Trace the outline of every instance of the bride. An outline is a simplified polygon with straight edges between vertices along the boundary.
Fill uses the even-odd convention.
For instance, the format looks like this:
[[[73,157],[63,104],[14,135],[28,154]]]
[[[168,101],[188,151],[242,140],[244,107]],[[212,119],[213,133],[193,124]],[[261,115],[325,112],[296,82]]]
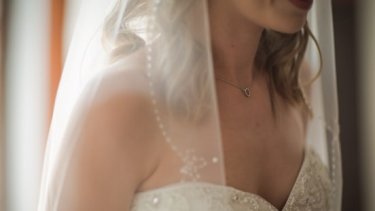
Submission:
[[[75,210],[172,211],[312,210],[340,210],[341,196],[341,177],[337,114],[333,44],[329,1],[297,0],[183,0],[83,0],[82,10],[58,92],[45,160],[39,206],[39,211]],[[312,28],[307,24],[309,16]]]

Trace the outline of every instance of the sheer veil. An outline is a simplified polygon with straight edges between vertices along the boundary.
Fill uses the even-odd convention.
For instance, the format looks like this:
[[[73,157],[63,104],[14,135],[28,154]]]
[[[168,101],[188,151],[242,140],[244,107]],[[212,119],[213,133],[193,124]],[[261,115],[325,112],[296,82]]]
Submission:
[[[226,185],[220,129],[211,51],[210,35],[206,1],[196,0],[183,1],[165,0],[83,0],[80,13],[60,83],[48,138],[39,203],[39,211],[69,210],[64,200],[72,200],[76,194],[103,189],[103,199],[112,193],[121,193],[121,188],[125,185],[122,181],[108,177],[105,182],[102,176],[89,175],[94,165],[89,161],[96,162],[103,158],[103,169],[109,174],[119,174],[126,180],[135,177],[126,165],[133,163],[142,165],[142,156],[150,158],[159,151],[158,146],[164,144],[170,146],[169,159],[173,160],[174,166],[168,184],[159,184],[165,186],[180,182],[194,181]],[[341,171],[334,49],[331,7],[331,0],[315,2],[309,17],[310,26],[321,47],[321,57],[316,46],[311,41],[305,59],[311,70],[319,71],[322,57],[322,68],[321,75],[312,85],[312,93],[309,102],[312,108],[313,116],[308,128],[307,143],[315,149],[329,169],[331,182],[334,184],[331,193],[332,210],[341,210]],[[94,178],[98,187],[87,187],[85,181]],[[92,154],[81,157],[80,153],[84,147]],[[139,147],[142,155],[133,152],[132,147]],[[126,153],[131,154],[132,161],[118,161],[127,158]],[[75,177],[75,171],[80,172],[80,176]],[[85,162],[80,168],[78,162]],[[111,149],[119,153],[110,153]],[[99,186],[106,183],[108,187]],[[95,201],[96,206],[101,203]]]

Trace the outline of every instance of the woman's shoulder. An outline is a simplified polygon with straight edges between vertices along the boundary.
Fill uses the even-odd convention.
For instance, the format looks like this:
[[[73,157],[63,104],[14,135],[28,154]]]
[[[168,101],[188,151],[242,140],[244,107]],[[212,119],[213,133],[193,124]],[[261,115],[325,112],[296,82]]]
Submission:
[[[90,89],[94,89],[89,114],[92,118],[100,119],[105,118],[110,125],[121,125],[121,130],[118,132],[137,135],[137,137],[148,134],[152,135],[156,133],[157,127],[154,111],[147,78],[144,73],[144,70],[140,68],[130,68],[118,64],[107,69],[105,73],[98,79]],[[141,131],[147,130],[147,134]],[[151,136],[146,139],[151,139]]]
[[[84,113],[81,133],[80,144],[77,152],[93,165],[93,170],[88,173],[102,175],[104,185],[106,179],[112,178],[115,181],[122,183],[123,187],[118,191],[134,191],[140,183],[152,173],[158,161],[160,146],[159,142],[161,137],[153,110],[149,95],[143,86],[146,84],[144,77],[136,70],[131,69],[127,70],[119,70],[113,71],[104,75],[99,79],[89,84],[89,90],[93,90],[91,100],[82,104]],[[98,172],[106,172],[109,174],[103,174]],[[110,166],[113,170],[107,170]],[[116,175],[111,175],[116,171]]]
[[[120,157],[130,161],[129,166],[137,159],[139,164],[143,161],[156,160],[159,138],[160,134],[148,88],[147,78],[144,73],[144,69],[140,67],[136,67],[122,61],[109,66],[102,70],[102,73],[94,78],[87,85],[85,95],[89,96],[90,100],[86,100],[82,104],[85,114],[83,127],[84,133],[90,135],[95,141],[91,140],[90,144],[95,143],[98,149],[102,149],[103,152],[107,152],[103,149],[108,149],[109,155],[117,152]],[[132,61],[137,64],[139,61]],[[134,167],[138,169],[139,165]]]

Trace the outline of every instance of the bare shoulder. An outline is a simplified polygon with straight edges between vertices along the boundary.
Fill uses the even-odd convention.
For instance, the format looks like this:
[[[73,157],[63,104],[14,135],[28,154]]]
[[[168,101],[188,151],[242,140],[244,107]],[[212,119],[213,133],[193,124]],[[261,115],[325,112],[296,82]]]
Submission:
[[[149,93],[147,92],[145,79],[140,73],[127,71],[129,72],[119,72],[103,79],[102,83],[98,88],[97,95],[94,100],[93,105],[88,112],[85,129],[84,133],[90,135],[93,140],[97,143],[100,151],[107,149],[109,154],[117,154],[124,164],[129,167],[133,167],[132,172],[137,175],[138,179],[142,180],[150,169],[152,165],[149,160],[155,161],[159,131]]]
[[[144,79],[139,75],[132,72],[117,72],[103,77],[92,99],[85,107],[81,129],[73,159],[72,178],[81,185],[70,200],[76,208],[70,210],[127,210],[132,198],[138,187],[153,171],[157,167],[159,153],[158,142],[159,133],[151,102],[149,97],[143,88]]]

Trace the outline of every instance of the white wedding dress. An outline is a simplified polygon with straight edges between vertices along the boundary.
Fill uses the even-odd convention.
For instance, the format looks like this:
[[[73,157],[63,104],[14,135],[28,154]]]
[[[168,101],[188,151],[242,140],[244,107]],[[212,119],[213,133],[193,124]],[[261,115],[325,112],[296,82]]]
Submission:
[[[185,182],[147,191],[136,193],[131,210],[132,211],[246,211],[250,210],[273,211],[279,210],[275,206],[260,196],[252,193],[242,191],[232,187],[199,182]],[[316,153],[313,149],[307,149],[305,155],[303,163],[295,183],[285,205],[282,210],[285,211],[305,211],[309,210],[314,211],[322,211],[331,210],[329,200],[332,186],[329,177],[328,170]]]

